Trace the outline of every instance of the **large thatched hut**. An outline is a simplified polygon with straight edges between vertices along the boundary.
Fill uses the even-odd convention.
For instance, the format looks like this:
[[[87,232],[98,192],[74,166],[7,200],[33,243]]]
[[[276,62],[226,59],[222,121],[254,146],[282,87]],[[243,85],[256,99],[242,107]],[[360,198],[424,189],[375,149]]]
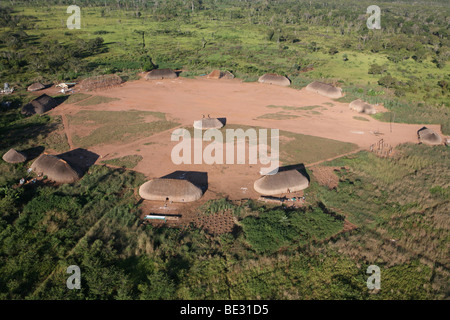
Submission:
[[[145,183],[141,186],[139,190],[139,194],[143,199],[148,200],[164,201],[183,202],[190,202],[195,201],[201,198],[203,194],[202,190],[198,187],[192,183],[186,180],[180,179],[168,179],[161,178],[157,179],[153,179]]]
[[[266,175],[255,181],[254,185],[254,189],[259,193],[265,195],[278,195],[280,194],[294,192],[306,189],[309,185],[308,179],[296,169],[291,169],[293,170],[280,171],[275,174],[271,175]]]
[[[334,99],[339,98],[343,96],[342,91],[342,89],[322,82],[314,81],[306,86],[306,90],[311,91],[330,98]]]
[[[268,74],[265,74],[258,79],[258,82],[282,86],[288,86],[290,85],[290,81],[287,77],[276,74],[270,73],[266,73]]]
[[[193,127],[196,129],[204,130],[213,129],[219,129],[223,127],[223,124],[219,119],[215,118],[204,118],[201,120],[194,121]]]
[[[149,72],[145,77],[146,80],[158,80],[169,79],[173,79],[177,78],[177,74],[171,69],[165,68],[167,69],[155,69]]]
[[[45,86],[42,84],[38,82],[34,83],[27,88],[27,90],[31,92],[35,91],[39,91],[40,90],[45,89]]]
[[[21,163],[25,162],[27,158],[26,157],[23,153],[19,152],[12,148],[2,156],[2,158],[5,162],[12,163]]]
[[[376,109],[371,105],[359,99],[352,101],[349,105],[350,109],[351,109],[360,113],[370,114],[374,114],[376,113]]]
[[[115,74],[110,74],[108,75],[104,75],[96,76],[85,79],[80,82],[80,86],[81,90],[90,91],[100,89],[104,89],[114,87],[120,85],[123,81],[121,77]]]
[[[42,114],[56,107],[58,104],[55,99],[45,94],[42,94],[42,95],[38,97],[29,103],[25,105],[22,109],[22,114],[29,115],[38,114]]]
[[[208,79],[233,79],[234,77],[234,76],[231,72],[227,71],[222,71],[217,69],[215,70],[214,70],[209,74],[207,76]]]
[[[417,131],[418,134],[419,142],[424,143],[430,145],[438,145],[442,144],[442,139],[440,135],[430,128],[424,127]]]
[[[65,161],[55,156],[46,154],[43,154],[35,160],[31,166],[31,168],[35,173],[45,175],[50,180],[54,181],[58,183],[72,183],[78,180],[79,176],[77,172]]]

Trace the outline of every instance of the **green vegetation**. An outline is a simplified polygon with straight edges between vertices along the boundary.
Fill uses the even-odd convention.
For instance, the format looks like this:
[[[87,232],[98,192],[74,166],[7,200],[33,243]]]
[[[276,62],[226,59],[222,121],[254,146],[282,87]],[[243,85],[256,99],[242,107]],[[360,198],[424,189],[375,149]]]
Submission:
[[[142,156],[138,155],[128,155],[130,156],[126,156],[109,160],[105,160],[101,161],[102,163],[119,167],[127,168],[131,169],[135,167],[143,158]]]
[[[73,143],[79,147],[89,147],[95,145],[106,143],[122,142],[123,143],[132,141],[139,138],[148,137],[156,133],[176,127],[179,124],[166,120],[165,114],[158,112],[126,111],[122,112],[116,111],[86,111],[81,111],[74,115],[68,115],[69,124],[74,126],[81,125],[85,127],[83,131],[80,135],[76,134],[73,137]],[[87,136],[86,131],[89,133]]]
[[[120,100],[119,98],[115,98],[99,96],[95,96],[91,98],[86,99],[88,100],[82,99],[83,101],[76,103],[76,105],[81,106],[89,106],[107,103]]]
[[[270,113],[259,116],[257,119],[264,119],[281,120],[285,120],[294,119],[300,117],[298,115],[286,114],[282,112],[277,112],[279,113]]]
[[[67,100],[64,102],[68,104],[73,104],[77,103],[81,101],[89,98],[93,96],[92,95],[81,93],[76,93],[68,96]]]
[[[353,119],[363,121],[370,121],[370,120],[364,117],[360,116],[353,116]]]

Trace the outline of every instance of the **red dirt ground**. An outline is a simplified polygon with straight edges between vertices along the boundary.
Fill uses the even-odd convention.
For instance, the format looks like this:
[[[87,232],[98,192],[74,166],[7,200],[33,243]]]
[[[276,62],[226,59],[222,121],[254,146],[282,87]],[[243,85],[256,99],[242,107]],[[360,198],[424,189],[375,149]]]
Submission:
[[[271,128],[355,143],[362,149],[369,149],[370,145],[379,141],[381,137],[392,146],[407,142],[417,142],[417,131],[423,126],[407,124],[393,124],[393,133],[390,132],[390,124],[377,121],[369,117],[367,122],[353,119],[357,113],[349,109],[348,105],[307,91],[258,83],[245,83],[238,79],[228,80],[209,80],[205,77],[196,79],[180,78],[172,80],[160,80],[150,81],[140,80],[129,82],[107,90],[89,91],[93,94],[121,99],[109,103],[83,107],[72,104],[63,104],[51,111],[52,114],[62,115],[66,132],[71,148],[75,147],[72,142],[73,129],[69,125],[65,116],[69,114],[75,114],[82,110],[94,110],[123,111],[128,110],[157,111],[165,113],[168,119],[181,123],[180,127],[191,127],[194,121],[209,113],[213,117],[226,117],[228,124],[238,124]],[[133,169],[144,174],[149,178],[161,177],[178,170],[208,172],[208,190],[204,197],[211,198],[227,196],[232,200],[247,198],[257,199],[260,195],[253,190],[253,182],[260,177],[259,171],[264,165],[215,165],[200,164],[196,165],[174,165],[171,160],[171,149],[179,142],[170,142],[172,129],[152,136],[136,140],[130,143],[95,146],[88,150],[100,155],[98,163],[114,153],[114,158],[135,154],[141,155],[144,159]],[[267,108],[268,105],[301,107],[306,106],[321,105],[320,114],[311,114],[304,110],[288,112],[301,117],[287,120],[257,119],[261,115],[284,110]],[[441,132],[439,125],[426,125],[437,132]],[[56,88],[44,90],[51,95],[56,93]],[[333,103],[332,107],[323,103]],[[210,143],[204,142],[204,147]],[[76,86],[75,91],[80,92]]]

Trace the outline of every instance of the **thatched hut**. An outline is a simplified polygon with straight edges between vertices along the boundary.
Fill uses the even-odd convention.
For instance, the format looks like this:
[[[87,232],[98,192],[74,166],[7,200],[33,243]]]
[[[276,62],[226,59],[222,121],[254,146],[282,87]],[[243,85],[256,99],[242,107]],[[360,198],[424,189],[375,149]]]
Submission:
[[[308,179],[296,169],[291,169],[293,170],[280,171],[275,174],[271,175],[266,175],[255,181],[254,186],[255,191],[261,194],[266,195],[276,195],[286,193],[294,192],[306,189],[309,185]]]
[[[419,130],[418,131],[418,137],[420,142],[423,143],[430,145],[438,145],[442,144],[442,139],[440,135],[430,128],[424,127]]]
[[[81,90],[90,91],[100,89],[104,89],[109,88],[120,85],[123,82],[121,77],[115,74],[110,74],[108,75],[104,75],[96,76],[82,80],[80,83],[80,86]]]
[[[267,74],[265,74],[258,79],[258,82],[282,86],[288,86],[291,84],[290,80],[286,77],[277,74],[269,73]]]
[[[27,158],[26,157],[23,153],[19,152],[12,148],[2,156],[2,158],[5,162],[12,163],[21,163],[25,162]]]
[[[223,127],[223,124],[219,119],[215,118],[204,118],[201,120],[194,121],[193,127],[196,129],[204,130],[211,129],[219,129]]]
[[[314,81],[306,86],[306,90],[311,91],[330,98],[335,99],[339,98],[343,96],[342,91],[342,89],[322,82]]]
[[[234,77],[234,76],[231,72],[227,71],[222,71],[217,69],[215,70],[214,70],[209,74],[207,76],[208,79],[233,79]]]
[[[376,109],[371,105],[359,99],[352,101],[349,105],[350,109],[351,109],[360,113],[370,114],[374,114],[376,113]]]
[[[35,91],[39,91],[40,90],[45,89],[45,86],[42,84],[38,82],[34,83],[27,88],[27,90],[31,92]]]
[[[180,179],[166,179],[161,178],[157,179],[153,179],[145,183],[141,186],[139,190],[139,194],[143,199],[148,200],[164,201],[183,202],[190,202],[195,201],[201,198],[203,194],[202,190],[198,187],[192,183],[186,180]]]
[[[77,172],[65,161],[55,156],[50,155],[46,154],[43,154],[35,160],[31,166],[31,168],[35,173],[45,175],[50,180],[54,181],[58,183],[72,183],[78,180],[79,176]]]
[[[42,114],[56,107],[58,104],[55,99],[45,94],[42,94],[42,95],[38,97],[23,107],[21,112],[26,115],[41,114]]]
[[[167,68],[165,69],[155,69],[149,72],[145,77],[146,80],[158,80],[169,79],[173,79],[177,78],[177,74],[171,69]]]

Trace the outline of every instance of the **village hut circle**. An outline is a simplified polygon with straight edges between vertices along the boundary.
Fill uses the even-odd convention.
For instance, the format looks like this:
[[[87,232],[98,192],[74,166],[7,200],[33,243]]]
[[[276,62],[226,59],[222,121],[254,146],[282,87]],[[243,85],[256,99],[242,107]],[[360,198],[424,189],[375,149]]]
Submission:
[[[29,103],[25,105],[22,109],[22,114],[29,115],[38,114],[42,114],[56,107],[58,104],[55,99],[45,94],[42,94],[42,95],[38,97]]]
[[[27,88],[27,92],[28,91],[32,92],[37,91],[44,89],[45,89],[45,86],[42,84],[38,82],[34,83]]]
[[[334,99],[339,98],[343,96],[342,91],[342,89],[322,82],[314,81],[306,86],[306,90],[317,93],[324,96]]]
[[[291,83],[289,79],[287,77],[272,73],[269,73],[265,74],[258,79],[258,82],[263,83],[276,85],[281,86],[289,86]]]
[[[217,69],[215,70],[214,70],[210,73],[207,76],[208,79],[233,79],[234,77],[234,76],[231,72],[227,71],[222,71]]]
[[[194,121],[193,127],[196,129],[204,130],[213,129],[219,129],[223,127],[223,124],[219,119],[215,118],[204,118],[201,120]]]
[[[374,114],[376,113],[376,109],[371,105],[365,102],[360,99],[359,99],[352,101],[349,105],[350,109],[351,109],[360,113],[370,114]]]
[[[442,139],[440,135],[430,128],[424,127],[417,131],[418,134],[419,142],[424,143],[430,145],[438,145],[442,144]]]
[[[109,88],[120,85],[123,82],[121,77],[115,74],[110,74],[108,75],[104,75],[96,76],[85,79],[80,82],[80,86],[81,90],[90,91],[100,89],[104,89]]]
[[[139,189],[139,194],[144,200],[162,201],[185,202],[190,202],[195,201],[201,198],[203,194],[202,190],[191,182],[187,180],[179,179],[172,179],[156,178],[158,179],[153,179],[143,184]]]
[[[149,72],[145,77],[146,80],[156,80],[171,79],[175,79],[177,78],[177,74],[171,69],[167,68],[165,69],[155,69]]]
[[[23,153],[19,152],[12,148],[2,156],[2,158],[5,162],[9,163],[13,163],[13,164],[17,163],[21,163],[25,162],[27,158],[26,157]]]
[[[55,156],[46,154],[43,154],[35,160],[31,166],[31,168],[37,175],[41,174],[47,176],[48,179],[54,181],[58,183],[74,183],[80,178],[77,172],[65,161]]]
[[[294,192],[306,189],[309,185],[308,179],[302,174],[298,170],[292,169],[293,170],[280,171],[275,174],[271,175],[266,175],[260,178],[254,182],[254,189],[259,193],[265,195],[277,195],[287,193]]]

